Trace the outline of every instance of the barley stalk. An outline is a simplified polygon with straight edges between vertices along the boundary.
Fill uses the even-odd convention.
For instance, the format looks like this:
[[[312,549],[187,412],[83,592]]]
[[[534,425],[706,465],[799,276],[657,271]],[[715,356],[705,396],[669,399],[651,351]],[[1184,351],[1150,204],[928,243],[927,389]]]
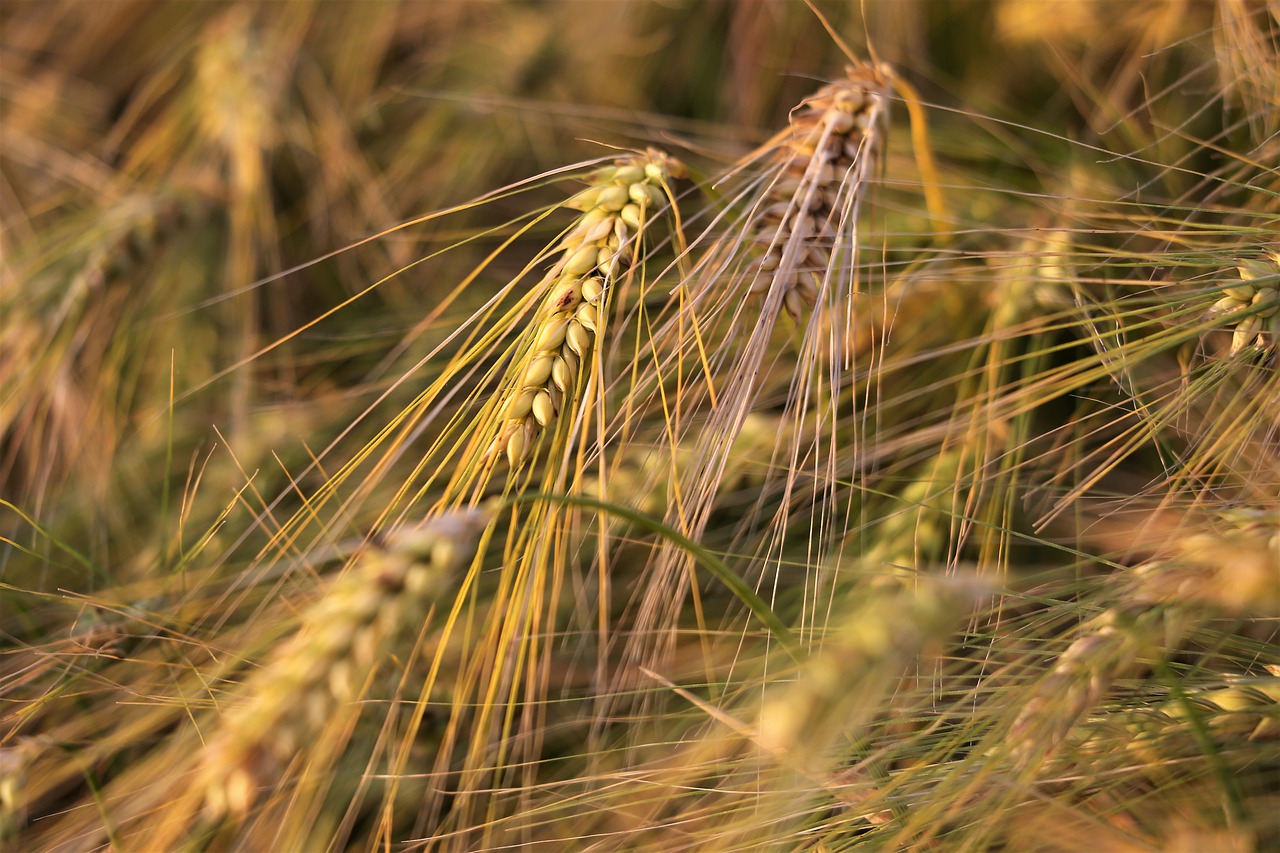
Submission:
[[[574,399],[585,360],[591,355],[601,319],[606,314],[613,285],[636,259],[640,236],[653,211],[665,205],[670,180],[683,174],[683,166],[665,154],[651,148],[646,154],[626,156],[591,174],[592,185],[571,199],[566,205],[583,213],[561,242],[561,255],[542,281],[548,292],[526,337],[524,353],[515,370],[520,379],[509,387],[499,407],[505,419],[490,449],[491,455],[504,451],[514,471],[532,456],[539,436],[554,424],[569,401]]]
[[[364,552],[353,567],[304,615],[302,628],[244,687],[245,700],[227,712],[201,759],[206,814],[214,820],[228,814],[242,818],[254,804],[259,784],[303,750],[328,721],[357,698],[369,674],[390,651],[401,632],[421,619],[446,590],[454,574],[473,557],[477,539],[489,520],[488,510],[472,509],[436,518],[419,527],[396,534],[383,546]]]

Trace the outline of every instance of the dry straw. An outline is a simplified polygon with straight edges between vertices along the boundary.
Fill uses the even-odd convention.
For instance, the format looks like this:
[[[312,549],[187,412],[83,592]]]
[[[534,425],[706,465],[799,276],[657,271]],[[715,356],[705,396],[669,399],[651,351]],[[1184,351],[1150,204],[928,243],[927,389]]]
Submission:
[[[226,712],[203,754],[201,786],[205,793],[205,812],[211,818],[246,815],[256,799],[258,788],[296,755],[308,749],[312,739],[360,696],[373,670],[391,652],[398,637],[422,619],[447,590],[455,573],[474,557],[477,540],[491,518],[489,510],[471,509],[436,518],[418,527],[396,533],[383,545],[363,552],[348,572],[305,614],[300,631],[243,685],[243,700]]]

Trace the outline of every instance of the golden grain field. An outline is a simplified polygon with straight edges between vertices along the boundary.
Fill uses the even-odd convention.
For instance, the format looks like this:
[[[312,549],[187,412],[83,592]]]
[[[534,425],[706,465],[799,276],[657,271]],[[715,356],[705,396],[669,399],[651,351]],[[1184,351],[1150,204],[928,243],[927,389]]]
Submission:
[[[1256,851],[1280,849],[1280,8],[1275,0],[5,0],[0,23],[0,850],[29,851]]]

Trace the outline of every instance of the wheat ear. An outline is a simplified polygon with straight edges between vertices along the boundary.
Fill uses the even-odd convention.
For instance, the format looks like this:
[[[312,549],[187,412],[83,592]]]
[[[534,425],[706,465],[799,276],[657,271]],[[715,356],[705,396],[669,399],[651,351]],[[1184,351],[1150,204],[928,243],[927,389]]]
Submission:
[[[639,237],[652,213],[666,204],[669,180],[683,174],[683,166],[665,153],[652,149],[642,155],[628,155],[590,175],[591,186],[573,197],[565,206],[583,213],[561,242],[562,254],[543,279],[548,293],[529,332],[517,370],[519,381],[509,387],[501,405],[504,421],[490,452],[504,452],[514,470],[531,457],[539,435],[556,421],[577,386],[584,359],[590,356],[601,318],[606,310],[612,285],[636,260]]]
[[[201,784],[205,794],[205,813],[214,820],[228,814],[241,818],[252,806],[263,776],[291,760],[328,721],[358,696],[370,672],[389,653],[402,630],[421,620],[448,587],[454,574],[473,557],[478,537],[490,521],[488,509],[472,509],[445,515],[389,537],[386,545],[365,551],[352,568],[305,614],[301,630],[246,684],[244,701],[227,712],[203,754]]]

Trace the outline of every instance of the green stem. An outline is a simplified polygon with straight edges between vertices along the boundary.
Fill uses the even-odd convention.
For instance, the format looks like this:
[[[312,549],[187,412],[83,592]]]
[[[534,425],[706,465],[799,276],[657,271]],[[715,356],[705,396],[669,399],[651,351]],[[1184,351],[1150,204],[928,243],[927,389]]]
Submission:
[[[665,538],[687,551],[693,558],[726,587],[781,641],[790,655],[799,662],[802,656],[799,651],[799,645],[791,631],[759,596],[738,576],[710,551],[678,531],[662,522],[629,507],[588,497],[543,493],[526,493],[507,498],[505,503],[510,506],[541,501],[591,508],[625,519]]]

